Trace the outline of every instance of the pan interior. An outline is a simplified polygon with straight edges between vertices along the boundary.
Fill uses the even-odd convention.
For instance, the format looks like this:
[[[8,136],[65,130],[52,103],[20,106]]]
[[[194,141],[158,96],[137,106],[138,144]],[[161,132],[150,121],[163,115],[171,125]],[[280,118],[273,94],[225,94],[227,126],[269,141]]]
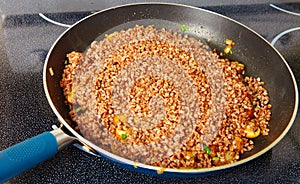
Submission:
[[[110,34],[117,31],[126,30],[135,27],[136,25],[145,26],[145,27],[149,26],[153,26],[157,29],[161,29],[163,28],[167,30],[172,30],[174,31],[183,33],[180,29],[181,25],[186,25],[180,22],[176,22],[168,20],[160,19],[142,19],[140,20],[136,20],[123,23],[119,25],[113,27],[100,34],[95,40],[98,41],[105,39],[105,35]],[[200,24],[189,24],[188,26],[188,30],[184,32],[186,34],[190,36],[196,37],[198,39],[205,42],[210,42],[207,40],[212,40],[213,34],[202,25]]]

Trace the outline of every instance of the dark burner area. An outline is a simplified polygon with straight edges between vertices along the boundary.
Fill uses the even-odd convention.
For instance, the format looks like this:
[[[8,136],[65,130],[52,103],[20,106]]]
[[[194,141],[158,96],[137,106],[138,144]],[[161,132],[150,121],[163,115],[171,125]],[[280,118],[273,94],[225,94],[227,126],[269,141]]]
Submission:
[[[116,5],[108,2],[99,8],[91,3],[83,4],[79,9],[75,2],[72,6],[61,6],[51,1],[49,9],[41,3],[32,4],[32,8],[28,5],[23,5],[14,1],[7,1],[0,3],[0,100],[0,150],[43,132],[51,130],[53,124],[60,126],[48,103],[44,93],[42,75],[43,64],[48,51],[55,41],[67,28],[51,24],[40,17],[38,13],[43,13],[51,19],[64,24],[72,24],[94,11]],[[153,177],[129,171],[114,165],[102,158],[94,156],[82,151],[71,145],[63,149],[53,158],[24,173],[7,183],[300,183],[300,159],[299,155],[300,149],[300,119],[299,113],[291,129],[284,139],[271,150],[260,157],[243,165],[207,176],[189,179],[170,179]],[[255,3],[239,3],[233,4],[224,2],[219,5],[215,1],[207,2],[203,4],[199,1],[191,1],[196,5],[222,14],[237,20],[260,34],[270,42],[279,34],[284,31],[293,28],[300,27],[300,16],[290,14],[277,10],[269,5],[270,1]],[[300,30],[283,35],[274,45],[288,62],[299,85],[300,79]],[[300,3],[277,3],[280,1],[274,1],[274,5],[296,13],[300,13]],[[185,0],[181,3],[189,4]]]

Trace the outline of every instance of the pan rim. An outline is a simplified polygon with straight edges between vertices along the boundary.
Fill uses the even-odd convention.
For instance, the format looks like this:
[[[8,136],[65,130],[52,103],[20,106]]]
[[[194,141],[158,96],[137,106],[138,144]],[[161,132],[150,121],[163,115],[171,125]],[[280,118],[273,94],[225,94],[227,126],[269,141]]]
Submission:
[[[119,156],[102,149],[83,137],[70,126],[60,114],[53,103],[48,90],[46,79],[46,74],[48,71],[47,65],[51,54],[54,48],[59,41],[67,32],[78,24],[91,17],[106,11],[110,11],[119,8],[131,6],[150,5],[162,5],[179,6],[187,8],[195,9],[199,11],[203,11],[220,17],[228,20],[245,28],[265,42],[269,46],[271,47],[281,59],[281,60],[285,65],[288,70],[294,85],[295,99],[293,114],[292,115],[287,126],[277,139],[271,143],[271,144],[255,154],[231,164],[222,165],[209,168],[195,168],[191,169],[171,168],[165,168],[163,173],[175,173],[198,174],[202,174],[212,172],[220,171],[226,169],[232,168],[236,166],[244,164],[254,159],[259,157],[264,154],[278,144],[285,136],[288,132],[292,126],[296,118],[298,112],[299,102],[299,94],[296,80],[294,75],[288,63],[275,47],[269,42],[255,31],[243,24],[231,18],[226,16],[206,9],[188,5],[175,3],[159,2],[146,2],[144,3],[133,3],[116,6],[104,9],[91,14],[85,17],[77,22],[67,29],[58,37],[49,50],[47,55],[45,61],[43,69],[43,81],[44,91],[47,98],[49,104],[59,121],[61,123],[80,141],[94,149],[101,154],[103,154],[112,159],[122,163],[134,166],[134,167],[148,169],[156,171],[162,169],[162,167],[147,165],[148,164],[138,163],[133,161]]]

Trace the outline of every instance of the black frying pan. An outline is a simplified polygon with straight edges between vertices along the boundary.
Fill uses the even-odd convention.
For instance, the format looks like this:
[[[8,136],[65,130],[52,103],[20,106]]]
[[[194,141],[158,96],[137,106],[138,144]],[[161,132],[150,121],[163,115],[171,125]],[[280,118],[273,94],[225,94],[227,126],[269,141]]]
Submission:
[[[173,177],[184,177],[199,176],[213,172],[222,170],[245,163],[265,153],[277,144],[286,134],[290,128],[296,116],[298,105],[298,91],[295,79],[287,63],[281,55],[269,43],[256,33],[243,25],[231,19],[213,12],[198,8],[182,5],[158,3],[136,4],[122,6],[108,9],[94,14],[85,18],[74,25],[61,35],[51,48],[45,62],[43,75],[45,92],[50,105],[63,127],[53,131],[47,132],[1,152],[0,153],[0,181],[4,181],[23,171],[52,156],[56,153],[59,148],[75,139],[79,141],[109,160],[116,164],[131,170],[153,175]],[[220,52],[224,47],[224,39],[229,38],[235,41],[234,52],[229,59],[237,60],[245,64],[246,68],[247,74],[255,77],[259,76],[265,82],[265,86],[269,92],[272,106],[272,118],[270,122],[270,131],[268,136],[261,136],[254,140],[255,144],[255,149],[242,155],[240,160],[236,163],[212,168],[191,169],[163,169],[164,172],[158,174],[161,168],[151,166],[125,159],[104,150],[96,146],[83,137],[74,129],[74,125],[68,114],[69,108],[65,105],[63,93],[59,83],[65,66],[64,61],[68,52],[75,51],[83,52],[87,49],[91,42],[105,34],[131,27],[137,24],[142,25],[154,25],[158,28],[163,28],[176,30],[182,23],[191,29],[188,33],[209,41],[210,48],[215,48]],[[53,71],[54,75],[50,75],[49,68]]]

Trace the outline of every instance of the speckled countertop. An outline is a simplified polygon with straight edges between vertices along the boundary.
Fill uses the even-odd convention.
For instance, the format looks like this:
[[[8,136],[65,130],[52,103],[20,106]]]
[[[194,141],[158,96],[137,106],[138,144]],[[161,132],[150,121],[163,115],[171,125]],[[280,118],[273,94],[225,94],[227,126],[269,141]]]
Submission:
[[[85,3],[78,1],[42,1],[21,1],[0,1],[0,4],[0,91],[0,150],[43,132],[51,130],[52,124],[59,125],[48,103],[43,90],[42,71],[43,63],[48,50],[56,39],[66,28],[47,23],[37,13],[47,13],[52,18],[60,22],[71,24],[93,11],[120,4],[137,1],[115,2],[104,1],[100,2],[92,1],[85,1]],[[153,177],[138,173],[132,172],[114,165],[100,157],[96,157],[82,151],[71,145],[60,151],[55,157],[20,175],[9,181],[9,183],[300,183],[300,120],[299,113],[293,125],[283,140],[267,153],[256,159],[241,166],[208,176],[189,179],[170,179]],[[290,3],[279,1],[213,1],[175,1],[177,2],[206,8],[230,17],[248,26],[270,41],[281,32],[293,28],[300,26],[300,16],[281,12],[273,8],[268,4],[273,3],[292,12],[300,13],[300,3],[289,1]],[[294,72],[297,82],[300,83],[300,31],[295,31],[285,35],[276,42],[275,46],[284,56]]]

